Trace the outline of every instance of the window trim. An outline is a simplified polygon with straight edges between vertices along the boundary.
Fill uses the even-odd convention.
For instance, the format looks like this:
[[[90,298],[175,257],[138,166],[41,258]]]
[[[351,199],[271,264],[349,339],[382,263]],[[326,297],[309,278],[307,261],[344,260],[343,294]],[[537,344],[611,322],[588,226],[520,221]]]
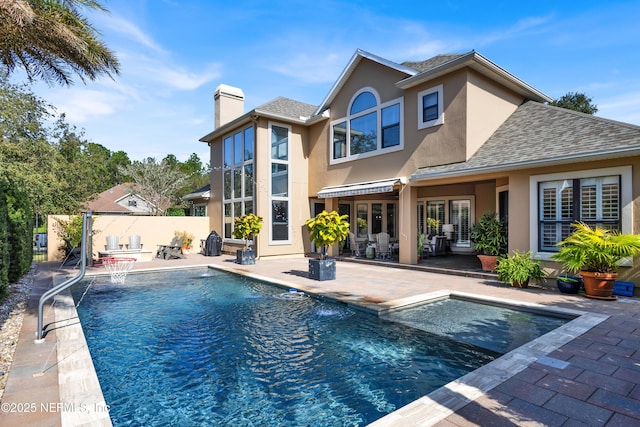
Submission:
[[[424,129],[435,126],[440,125],[444,123],[443,92],[443,84],[424,90],[418,93],[417,97],[418,107],[417,117],[418,129]],[[428,95],[434,93],[438,93],[438,105],[437,103],[438,113],[437,118],[433,120],[425,121],[423,119],[423,98]]]
[[[291,165],[291,160],[292,126],[287,124],[277,122],[269,121],[267,135],[269,135],[268,139],[269,149],[269,163],[268,168],[269,174],[268,197],[269,220],[268,225],[269,245],[288,245],[292,244],[292,225],[291,214],[292,210],[291,205],[291,184],[292,176]],[[283,201],[287,202],[287,216],[288,220],[287,229],[287,240],[273,240],[273,201]],[[271,154],[271,147],[272,127],[275,126],[286,129],[288,132],[287,139],[287,160],[274,159]],[[272,169],[273,163],[278,164],[282,164],[287,166],[287,196],[273,196]]]
[[[404,96],[381,103],[379,93],[373,88],[368,86],[360,89],[354,93],[347,106],[345,116],[336,119],[330,122],[329,127],[329,164],[332,165],[380,155],[403,150],[404,148]],[[351,155],[350,138],[350,129],[352,120],[372,113],[376,112],[376,130],[377,134],[376,143],[376,149],[363,153]],[[399,144],[393,146],[382,148],[382,110],[396,104],[399,105]],[[338,158],[334,158],[334,126],[343,122],[345,123],[346,141],[346,153],[344,157]],[[362,92],[369,92],[373,94],[376,100],[376,106],[358,112],[352,115],[350,111],[354,102]]]
[[[632,166],[620,166],[607,168],[582,170],[566,172],[559,172],[540,175],[532,175],[529,179],[529,201],[530,213],[529,224],[530,232],[529,243],[530,249],[537,259],[549,261],[552,261],[551,256],[556,252],[539,251],[539,232],[538,228],[539,220],[539,197],[538,188],[540,183],[548,181],[555,181],[569,179],[581,179],[620,175],[620,215],[621,233],[632,233],[633,227]]]

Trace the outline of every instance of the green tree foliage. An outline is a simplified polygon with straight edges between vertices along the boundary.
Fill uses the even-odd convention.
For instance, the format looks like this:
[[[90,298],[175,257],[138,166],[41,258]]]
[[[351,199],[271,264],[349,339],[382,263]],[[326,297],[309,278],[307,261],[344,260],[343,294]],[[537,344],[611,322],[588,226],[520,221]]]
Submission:
[[[35,212],[46,213],[75,213],[83,201],[123,181],[118,171],[119,166],[131,164],[126,153],[120,152],[114,153],[99,144],[93,143],[85,139],[83,132],[65,122],[64,114],[56,118],[55,109],[33,94],[26,85],[12,85],[4,78],[0,78],[0,174],[11,179],[26,189]]]
[[[0,63],[9,74],[17,68],[24,69],[29,80],[41,79],[49,83],[54,82],[66,85],[72,84],[71,74],[77,74],[83,81],[96,79],[102,75],[112,76],[119,73],[119,63],[115,55],[98,37],[98,33],[84,16],[80,14],[80,7],[96,10],[106,11],[97,0],[26,0],[22,1],[0,1]]]
[[[33,235],[33,215],[30,202],[25,192],[18,184],[0,176],[0,297],[5,296],[8,283],[16,281],[29,270],[32,261]]]
[[[182,172],[177,166],[173,166],[170,161],[164,161],[158,162],[153,158],[148,158],[142,161],[134,161],[131,165],[125,166],[120,168],[120,173],[131,177],[136,186],[132,187],[132,191],[137,194],[152,205],[152,215],[160,216],[164,215],[167,209],[178,202],[178,192],[183,186],[189,175]]]
[[[9,222],[8,211],[6,203],[2,203],[6,194],[9,189],[9,184],[7,180],[0,177],[0,301],[6,293],[8,288],[8,275],[10,259],[8,255],[9,251],[8,224]]]
[[[550,105],[581,112],[592,115],[598,111],[597,105],[592,103],[592,99],[583,93],[568,92],[568,93],[550,103]]]
[[[34,217],[30,202],[25,191],[16,185],[10,185],[5,197],[5,202],[7,206],[8,220],[8,235],[9,249],[6,254],[10,260],[8,274],[8,280],[12,283],[18,281],[22,276],[28,272],[33,258],[33,235]]]

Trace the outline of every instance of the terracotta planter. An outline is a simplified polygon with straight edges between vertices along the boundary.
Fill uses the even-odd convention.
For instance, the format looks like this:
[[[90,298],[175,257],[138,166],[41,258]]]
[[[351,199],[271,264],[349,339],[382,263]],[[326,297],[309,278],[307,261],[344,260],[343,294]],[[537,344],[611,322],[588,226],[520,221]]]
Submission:
[[[483,255],[479,255],[481,254],[477,255],[482,265],[482,270],[485,271],[490,272],[495,271],[498,257],[497,256]]]
[[[528,288],[529,280],[529,278],[522,283],[520,283],[516,281],[513,282],[513,287],[522,288]]]
[[[617,298],[613,295],[613,291],[615,283],[615,279],[619,276],[617,273],[606,273],[588,272],[584,271],[579,274],[582,276],[585,293],[585,296],[592,298],[609,300]]]

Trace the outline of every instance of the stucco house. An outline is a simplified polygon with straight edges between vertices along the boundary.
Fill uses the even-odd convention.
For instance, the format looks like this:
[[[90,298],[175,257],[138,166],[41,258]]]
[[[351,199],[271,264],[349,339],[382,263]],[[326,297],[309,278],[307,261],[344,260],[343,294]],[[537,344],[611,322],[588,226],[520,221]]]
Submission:
[[[234,217],[253,211],[266,221],[256,245],[259,256],[301,254],[310,249],[303,222],[323,208],[348,214],[356,237],[361,240],[384,230],[399,244],[399,262],[414,265],[417,259],[416,236],[427,229],[426,218],[431,217],[453,226],[451,251],[461,253],[474,251],[468,235],[472,226],[484,212],[493,211],[509,223],[509,249],[532,250],[537,257],[547,261],[575,219],[615,227],[625,232],[638,232],[637,205],[640,201],[640,127],[545,105],[552,99],[475,51],[452,55],[439,55],[422,62],[396,63],[358,49],[321,103],[315,106],[281,97],[244,113],[244,95],[241,89],[220,85],[215,92],[215,129],[200,140],[209,144],[213,171],[208,209],[212,229],[221,230],[227,249],[235,243],[231,235]]]
[[[207,204],[210,198],[211,194],[210,188],[210,184],[208,184],[198,189],[197,189],[181,198],[182,201],[188,204],[189,216],[207,216]]]
[[[153,209],[152,205],[134,191],[135,184],[126,183],[117,185],[104,191],[91,200],[84,203],[84,208],[91,210],[94,214],[99,215],[151,215]]]

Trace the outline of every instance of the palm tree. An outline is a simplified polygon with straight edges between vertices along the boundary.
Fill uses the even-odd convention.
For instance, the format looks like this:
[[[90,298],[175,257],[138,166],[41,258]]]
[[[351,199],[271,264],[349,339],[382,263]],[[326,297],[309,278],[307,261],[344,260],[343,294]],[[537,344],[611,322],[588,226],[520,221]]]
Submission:
[[[98,33],[87,20],[79,13],[78,6],[106,11],[97,0],[0,0],[0,62],[8,74],[19,68],[24,69],[29,80],[40,78],[48,83],[55,82],[65,85],[72,85],[71,73],[77,74],[83,82],[87,79],[94,80],[100,75],[105,74],[111,77],[119,72],[119,63],[113,52],[97,37]]]

